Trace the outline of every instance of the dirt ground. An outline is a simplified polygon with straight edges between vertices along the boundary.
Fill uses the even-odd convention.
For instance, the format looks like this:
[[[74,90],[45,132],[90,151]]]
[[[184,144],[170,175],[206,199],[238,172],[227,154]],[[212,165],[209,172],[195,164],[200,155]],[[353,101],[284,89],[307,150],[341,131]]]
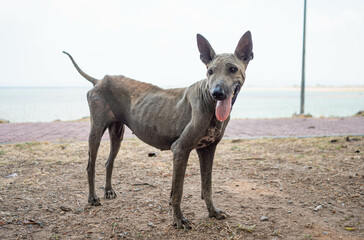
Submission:
[[[215,160],[213,174],[213,189],[215,205],[229,214],[227,220],[208,219],[205,203],[200,197],[200,177],[198,160],[195,151],[191,154],[185,180],[182,208],[183,213],[193,224],[193,230],[176,230],[172,225],[171,208],[169,204],[169,195],[171,183],[172,164],[170,151],[159,151],[135,139],[124,140],[119,154],[115,162],[113,178],[113,186],[118,195],[116,199],[109,200],[103,199],[103,187],[105,180],[105,164],[109,149],[109,142],[102,142],[96,168],[96,180],[97,192],[102,201],[102,206],[92,207],[87,204],[88,189],[86,172],[87,158],[87,143],[32,143],[0,145],[0,239],[217,239],[364,239],[364,137],[333,137],[327,138],[232,140],[223,140],[219,145]],[[155,157],[148,157],[148,153],[156,153]]]

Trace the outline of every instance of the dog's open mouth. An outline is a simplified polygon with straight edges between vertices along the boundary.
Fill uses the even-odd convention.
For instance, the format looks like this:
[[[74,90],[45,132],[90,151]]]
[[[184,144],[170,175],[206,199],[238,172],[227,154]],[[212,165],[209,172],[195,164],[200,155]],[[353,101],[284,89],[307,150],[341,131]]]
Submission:
[[[239,83],[235,88],[231,96],[229,97],[224,100],[218,100],[216,105],[215,114],[217,119],[222,122],[226,120],[229,116],[233,105],[235,101],[240,90],[241,85]]]
[[[232,97],[232,101],[231,108],[235,102],[236,99],[240,91],[240,89],[241,85],[239,83],[234,90]]]

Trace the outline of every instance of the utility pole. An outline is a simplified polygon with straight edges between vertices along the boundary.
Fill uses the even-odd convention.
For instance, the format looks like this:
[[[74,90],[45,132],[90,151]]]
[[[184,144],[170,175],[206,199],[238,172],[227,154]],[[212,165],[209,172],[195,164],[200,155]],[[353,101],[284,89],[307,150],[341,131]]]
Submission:
[[[302,60],[302,66],[301,85],[301,98],[300,109],[300,113],[301,115],[304,114],[304,110],[305,94],[305,48],[306,30],[306,0],[304,0],[304,13],[303,32],[303,41]]]

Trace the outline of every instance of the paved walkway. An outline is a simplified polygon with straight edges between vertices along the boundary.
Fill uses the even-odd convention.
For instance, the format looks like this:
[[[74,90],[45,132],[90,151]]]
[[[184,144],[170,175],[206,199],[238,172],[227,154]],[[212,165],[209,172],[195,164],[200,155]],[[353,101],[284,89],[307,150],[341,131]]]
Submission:
[[[251,138],[274,137],[302,137],[325,136],[358,135],[364,136],[364,117],[351,117],[347,118],[317,118],[295,119],[251,119],[231,120],[225,133],[225,138]],[[16,123],[0,124],[0,144],[39,141],[87,141],[90,127],[89,122],[51,122],[47,123]],[[124,138],[131,138],[135,137],[128,128],[125,133]],[[108,140],[107,130],[102,140]]]

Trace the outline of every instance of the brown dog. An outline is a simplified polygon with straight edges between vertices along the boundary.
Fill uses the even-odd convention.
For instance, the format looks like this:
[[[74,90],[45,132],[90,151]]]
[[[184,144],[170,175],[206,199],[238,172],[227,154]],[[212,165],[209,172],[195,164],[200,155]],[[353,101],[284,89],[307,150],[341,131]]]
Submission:
[[[248,30],[241,38],[233,54],[216,54],[207,40],[201,35],[197,34],[197,42],[201,60],[207,66],[207,79],[202,80],[186,88],[165,90],[153,85],[137,81],[121,76],[105,76],[102,80],[98,80],[84,73],[77,65],[69,53],[63,52],[69,56],[79,73],[93,84],[94,88],[88,92],[87,97],[90,110],[91,128],[89,139],[89,157],[87,170],[88,174],[89,190],[88,202],[92,205],[100,205],[100,201],[95,192],[95,163],[99,146],[103,134],[108,128],[111,142],[110,154],[106,166],[105,198],[115,198],[116,196],[111,184],[113,164],[123,138],[124,125],[128,126],[138,138],[150,145],[162,150],[173,150],[173,174],[171,194],[171,200],[173,215],[173,221],[177,228],[190,228],[190,222],[183,216],[180,206],[183,190],[183,185],[186,168],[190,152],[195,148],[199,156],[202,185],[202,198],[205,200],[210,217],[221,219],[226,218],[226,214],[221,210],[216,209],[212,201],[211,176],[213,161],[216,147],[223,135],[229,120],[230,111],[245,80],[245,72],[249,61],[253,58],[251,34]]]

